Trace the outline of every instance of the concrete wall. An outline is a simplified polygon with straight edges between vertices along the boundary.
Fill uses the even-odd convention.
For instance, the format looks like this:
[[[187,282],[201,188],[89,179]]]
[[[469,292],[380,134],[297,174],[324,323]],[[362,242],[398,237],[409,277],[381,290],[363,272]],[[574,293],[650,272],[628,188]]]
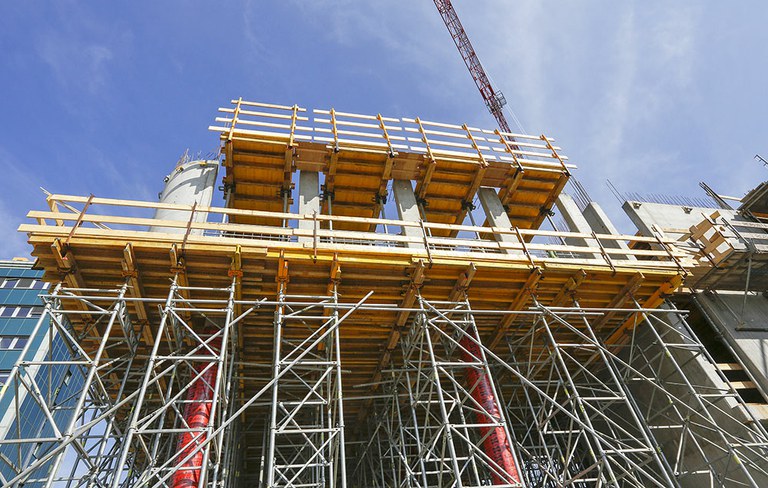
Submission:
[[[765,296],[752,294],[747,296],[743,317],[741,313],[744,305],[744,294],[737,292],[721,292],[699,292],[694,295],[695,302],[700,308],[711,324],[733,351],[760,389],[764,392],[768,392],[768,300]]]
[[[590,202],[583,211],[583,216],[593,231],[598,234],[620,235],[620,233],[610,220],[608,216],[596,202]],[[629,250],[628,244],[624,241],[605,240],[602,243],[604,247],[609,248],[622,249]],[[617,259],[636,260],[635,256],[630,254],[624,255],[615,254],[612,259]]]
[[[687,326],[675,315],[669,315],[664,324],[652,325],[663,337],[663,342],[669,345],[667,354],[663,345],[657,338],[649,324],[641,323],[637,328],[636,347],[645,351],[643,355],[623,356],[637,371],[629,375],[628,385],[635,401],[644,415],[654,437],[659,444],[662,453],[673,468],[681,458],[681,469],[701,470],[701,473],[680,475],[678,480],[683,488],[702,488],[711,485],[710,473],[704,472],[710,462],[715,473],[729,472],[731,481],[739,483],[732,486],[750,485],[733,460],[719,448],[723,443],[715,428],[722,428],[731,435],[743,438],[748,438],[748,417],[739,403],[732,398],[724,397],[715,398],[711,396],[703,401],[708,405],[706,412],[713,422],[698,414],[702,412],[696,395],[727,391],[728,387],[721,379],[715,366],[701,354],[697,339],[693,338]],[[768,477],[753,473],[759,486],[768,486]],[[756,462],[768,469],[768,460],[754,456],[749,456]],[[652,386],[656,384],[661,386],[678,400],[671,401],[665,393]],[[701,450],[694,444],[694,439],[699,439]],[[686,343],[687,347],[675,346]]]
[[[633,201],[626,201],[622,208],[641,233],[646,236],[653,236],[653,228],[664,237],[676,240],[689,232],[690,227],[701,223],[704,219],[708,218],[715,212],[719,212],[720,216],[730,221],[742,221],[747,220],[737,215],[736,211],[723,209],[700,207],[693,207]]]

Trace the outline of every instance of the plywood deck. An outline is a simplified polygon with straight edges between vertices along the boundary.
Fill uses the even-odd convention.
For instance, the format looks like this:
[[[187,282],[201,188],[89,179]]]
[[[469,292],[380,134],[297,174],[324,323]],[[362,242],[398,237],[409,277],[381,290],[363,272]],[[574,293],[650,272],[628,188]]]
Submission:
[[[538,228],[568,179],[571,166],[550,137],[507,133],[459,125],[425,121],[418,118],[398,118],[337,112],[333,109],[308,111],[298,106],[284,106],[233,100],[233,107],[219,109],[223,114],[210,129],[219,132],[223,145],[225,173],[224,182],[232,191],[230,207],[243,209],[281,211],[289,209],[296,170],[317,171],[323,173],[325,194],[332,197],[332,213],[336,215],[379,218],[382,205],[389,195],[387,188],[392,179],[413,180],[418,199],[424,204],[427,221],[461,225],[480,185],[497,188],[514,226],[522,228]],[[238,217],[236,222],[274,224],[264,220]],[[345,230],[369,230],[365,224],[349,223]],[[328,214],[328,199],[324,200],[323,214]]]

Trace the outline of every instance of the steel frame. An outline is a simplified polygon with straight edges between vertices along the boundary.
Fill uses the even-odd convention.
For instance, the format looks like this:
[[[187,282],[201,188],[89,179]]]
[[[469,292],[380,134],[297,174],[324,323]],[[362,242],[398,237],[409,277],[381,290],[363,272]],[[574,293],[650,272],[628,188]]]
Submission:
[[[114,454],[124,433],[115,413],[125,410],[135,396],[127,394],[126,385],[131,373],[138,341],[126,309],[125,296],[127,288],[126,284],[118,289],[106,290],[68,288],[58,284],[50,296],[44,297],[45,307],[9,379],[10,388],[4,388],[2,399],[12,395],[13,421],[2,442],[2,481],[4,486],[102,486],[104,479],[117,469]],[[70,325],[70,315],[82,315],[86,327],[77,333]],[[42,422],[34,427],[34,433],[26,423],[31,417]],[[31,345],[45,343],[42,357]],[[68,383],[62,380],[69,375]]]
[[[519,337],[508,340],[508,354],[505,364],[495,367],[496,373],[512,387],[507,390],[506,401],[530,486],[562,487],[615,486],[639,487],[654,486],[676,486],[658,453],[650,431],[642,421],[618,372],[611,361],[611,352],[603,346],[590,325],[585,312],[580,313],[578,308],[558,313],[534,301],[539,313],[533,316],[531,328]]]
[[[123,486],[170,486],[172,476],[180,469],[196,471],[199,477],[198,488],[210,485],[217,486],[226,478],[228,466],[222,465],[223,448],[231,430],[223,427],[222,420],[227,418],[234,404],[233,376],[236,370],[234,354],[237,337],[236,323],[242,316],[234,318],[234,299],[236,278],[228,288],[206,288],[205,292],[221,295],[218,299],[197,300],[189,298],[190,293],[202,289],[178,285],[178,274],[170,287],[150,354],[145,366],[136,401],[133,406],[119,454],[118,466],[131,466],[130,475],[113,477],[109,486],[116,488]],[[211,413],[208,425],[190,425],[185,414],[190,389],[198,385],[207,390]],[[201,449],[200,465],[189,463]]]
[[[335,282],[329,287],[330,297],[291,296],[286,294],[287,280],[279,284],[274,323],[274,347],[273,378],[278,378],[273,387],[265,471],[266,487],[346,487],[346,470],[340,342],[338,297]],[[309,304],[291,305],[290,300],[298,301],[311,299]]]
[[[507,337],[507,354],[502,358],[479,343],[484,357],[482,365],[492,372],[505,401],[505,416],[527,487],[544,487],[749,486],[755,488],[768,484],[768,434],[752,414],[685,322],[685,314],[668,305],[659,310],[645,310],[635,301],[635,308],[593,310],[581,308],[576,299],[571,307],[547,307],[534,300],[534,309],[527,313],[531,326],[518,335]],[[442,312],[422,299],[422,308],[403,346],[402,361],[389,371],[387,397],[377,400],[377,412],[369,419],[369,440],[360,447],[353,475],[358,486],[388,486],[407,487],[488,485],[488,476],[472,479],[466,475],[478,466],[477,450],[455,450],[455,439],[465,440],[473,435],[458,414],[468,403],[455,393],[463,388],[461,381],[441,382],[434,379],[448,372],[434,354],[437,337],[457,347],[461,337],[472,338],[469,302],[465,302],[466,314],[456,319],[451,304]],[[607,315],[624,323],[631,330],[625,342],[608,344],[601,326]],[[427,318],[428,307],[441,317],[439,324]],[[440,416],[445,412],[457,413],[457,417]]]
[[[0,399],[11,398],[15,417],[0,444],[0,480],[4,486],[87,487],[170,486],[170,479],[180,468],[200,472],[199,488],[236,486],[241,415],[259,401],[271,411],[264,446],[263,487],[344,487],[348,485],[380,487],[487,486],[501,468],[483,449],[483,427],[505,431],[524,481],[495,486],[561,487],[768,486],[768,435],[685,323],[685,313],[669,305],[659,310],[645,310],[636,302],[627,309],[583,309],[575,299],[569,307],[547,307],[533,299],[533,310],[515,312],[529,323],[509,334],[504,354],[494,353],[479,341],[476,321],[491,311],[472,309],[467,298],[445,303],[418,298],[411,326],[401,340],[392,368],[384,372],[384,392],[376,396],[366,438],[350,445],[345,441],[340,326],[357,309],[389,307],[364,303],[340,303],[333,281],[326,296],[289,295],[283,282],[274,301],[235,301],[236,276],[227,288],[190,288],[173,281],[165,301],[127,297],[128,283],[114,289],[80,289],[57,286],[45,300],[45,309]],[[239,396],[237,356],[238,323],[255,309],[274,305],[275,355],[271,377],[249,398]],[[188,426],[183,416],[189,389],[215,365],[216,374],[205,381],[213,413],[207,426]],[[159,304],[160,313],[151,350],[143,352],[128,312],[131,299]],[[501,410],[491,412],[472,396],[477,384],[466,384],[468,367],[486,374]],[[623,342],[608,341],[607,318],[630,331]],[[23,423],[33,410],[43,420],[33,433]],[[44,354],[34,352],[33,343],[48,341]],[[190,436],[187,445],[178,444],[183,433]],[[207,300],[189,298],[204,290]],[[202,452],[200,465],[188,463]],[[79,318],[77,331],[69,318]],[[344,450],[354,446],[352,458]]]
[[[510,433],[503,409],[492,411],[474,398],[473,393],[479,386],[479,380],[472,382],[466,373],[469,368],[477,370],[490,380],[491,395],[498,399],[497,389],[493,381],[485,349],[470,347],[466,340],[478,345],[476,324],[467,300],[455,302],[430,302],[418,296],[419,309],[410,331],[401,341],[401,366],[390,371],[389,398],[382,402],[372,434],[372,440],[357,463],[355,474],[358,486],[430,487],[434,486],[475,487],[488,485],[494,475],[507,482],[495,486],[519,487],[523,485],[512,480],[499,464],[486,453],[482,443],[497,429],[501,429],[510,439]]]
[[[633,393],[647,400],[638,405],[645,422],[653,430],[672,469],[683,484],[689,485],[718,487],[747,486],[755,488],[768,485],[768,433],[745,403],[687,324],[684,314],[668,302],[658,314],[638,313],[630,344],[616,358],[617,365]],[[642,389],[650,390],[651,394],[638,395]]]

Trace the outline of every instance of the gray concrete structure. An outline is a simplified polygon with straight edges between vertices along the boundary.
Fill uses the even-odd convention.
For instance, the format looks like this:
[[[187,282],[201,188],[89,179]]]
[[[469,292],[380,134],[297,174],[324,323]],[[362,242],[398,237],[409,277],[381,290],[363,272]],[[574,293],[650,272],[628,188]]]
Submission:
[[[165,185],[160,195],[160,203],[167,204],[195,205],[199,208],[211,206],[219,163],[217,160],[197,160],[179,164],[164,180]],[[155,219],[189,222],[192,213],[187,210],[163,209],[157,209],[154,216]],[[182,227],[164,227],[152,226],[149,231],[155,232],[184,234],[187,230]],[[193,222],[206,222],[208,213],[195,211]],[[190,235],[201,235],[203,230],[191,230]]]
[[[694,207],[646,202],[628,201],[623,204],[623,209],[643,236],[653,236],[654,232],[664,238],[676,240],[689,232],[690,227],[696,225],[716,212],[728,220],[735,218],[737,212],[730,210],[702,207]]]
[[[564,220],[570,232],[588,234],[592,234],[592,228],[586,219],[582,214],[578,206],[571,196],[561,192],[555,203],[557,208]],[[594,248],[599,248],[598,243],[593,239],[589,239],[577,237],[565,237],[566,244],[576,246],[586,246]],[[583,253],[583,257],[587,259],[602,259],[601,254]]]
[[[669,463],[678,471],[678,466],[711,466],[713,472],[724,474],[729,471],[731,462],[723,452],[727,439],[720,434],[715,435],[714,425],[726,432],[747,438],[749,425],[757,419],[763,418],[761,406],[749,405],[750,413],[737,397],[737,390],[727,380],[724,371],[739,371],[738,365],[716,363],[680,316],[671,315],[654,330],[650,327],[640,328],[635,340],[646,356],[635,366],[642,371],[644,367],[661,381],[667,393],[683,401],[690,412],[681,411],[670,416],[667,398],[656,396],[655,392],[630,385],[633,396],[641,409],[648,412],[652,430]],[[759,295],[748,295],[743,317],[744,294],[737,292],[693,292],[692,299],[714,330],[763,392],[768,391],[768,322],[768,300]],[[712,232],[719,232],[725,240],[720,249],[731,248],[738,253],[733,259],[743,261],[740,257],[747,249],[739,234],[733,227],[747,220],[734,210],[647,202],[627,201],[622,207],[642,235],[677,241],[679,246],[696,252],[700,249],[690,240],[691,228],[710,221],[714,224],[705,239],[714,239]],[[703,471],[680,477],[681,486],[695,488],[706,486],[768,486],[768,477],[764,471],[751,473],[731,471],[721,485],[712,481],[710,473]],[[595,228],[611,229],[600,222],[599,209],[585,210]],[[766,466],[766,460],[758,452],[743,454],[758,466]],[[721,287],[725,283],[719,274],[707,281]],[[722,267],[713,269],[718,273],[728,273],[729,264],[723,260]],[[744,275],[737,268],[738,281],[743,288]],[[687,285],[695,288],[699,282],[689,278]],[[703,406],[716,405],[703,415]],[[674,457],[668,457],[673,451],[679,453]],[[716,221],[710,220],[717,211]]]
[[[750,294],[745,297],[743,293],[737,292],[717,291],[719,292],[699,292],[694,294],[694,300],[706,317],[708,321],[728,345],[764,395],[768,392],[768,298],[761,294]]]
[[[393,180],[392,187],[399,219],[406,221],[419,222],[421,218],[417,200],[410,180]],[[423,232],[419,227],[411,226],[404,226],[402,234],[408,237],[423,240]],[[415,248],[424,248],[423,242],[409,242],[406,247]]]
[[[320,182],[319,173],[315,171],[308,171],[302,170],[299,175],[299,213],[303,215],[312,215],[321,211],[321,203]],[[313,221],[304,219],[299,221],[298,228],[302,230],[313,231]],[[301,243],[312,242],[312,237],[299,236],[297,241]]]
[[[508,229],[512,229],[512,224],[501,202],[495,189],[487,187],[481,187],[478,192],[478,196],[484,211],[486,218],[490,226]],[[519,244],[519,239],[515,236],[511,234],[494,234],[494,238],[497,242],[504,243]],[[523,250],[513,249],[506,249],[507,254],[521,254]]]
[[[620,233],[615,227],[603,209],[595,202],[590,202],[582,212],[584,218],[595,233],[600,234],[620,235]],[[630,250],[625,241],[607,240],[602,242],[604,247],[617,249]],[[630,254],[624,255],[617,254],[612,257],[618,259],[636,260],[635,256]]]

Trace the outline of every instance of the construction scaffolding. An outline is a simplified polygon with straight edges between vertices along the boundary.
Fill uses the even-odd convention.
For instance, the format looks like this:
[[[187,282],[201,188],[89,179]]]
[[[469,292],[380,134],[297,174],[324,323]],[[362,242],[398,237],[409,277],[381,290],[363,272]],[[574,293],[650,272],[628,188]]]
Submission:
[[[540,229],[572,170],[551,139],[424,121],[317,111],[312,126],[305,110],[236,100],[221,128],[226,208],[60,195],[48,196],[48,210],[28,213],[36,222],[22,225],[47,280],[55,283],[33,338],[59,344],[44,358],[28,346],[1,395],[13,397],[17,415],[0,442],[0,480],[4,486],[185,487],[607,487],[768,486],[768,434],[685,322],[686,313],[666,301],[703,259],[671,239]],[[48,373],[54,366],[73,375],[70,388],[58,389]],[[37,412],[43,426],[32,436],[22,424],[29,408]],[[175,211],[187,221],[156,218],[156,210]]]
[[[678,310],[610,309],[585,309],[574,306],[553,309],[539,305],[527,315],[532,328],[508,342],[508,351],[501,357],[473,340],[472,317],[467,302],[442,305],[442,311],[426,301],[414,337],[427,337],[427,344],[416,346],[431,362],[427,365],[404,362],[403,367],[390,371],[392,379],[368,428],[371,439],[362,451],[354,472],[359,486],[484,486],[501,468],[485,456],[481,445],[485,440],[464,410],[476,413],[480,407],[469,392],[474,386],[450,375],[451,369],[468,367],[461,344],[462,339],[474,342],[483,353],[474,367],[491,369],[502,386],[504,413],[495,419],[510,432],[528,486],[554,487],[569,486],[675,486],[704,482],[711,486],[763,486],[768,472],[763,456],[767,447],[765,431],[723,376],[719,385],[693,381],[685,363],[696,360],[715,371],[715,364],[693,336]],[[635,331],[624,345],[607,347],[594,331],[607,314],[618,314],[633,322],[633,330],[651,336],[643,342]],[[434,343],[454,352],[437,362]],[[403,356],[412,354],[413,344],[403,343]],[[515,483],[495,483],[494,486],[521,486]],[[423,411],[430,408],[444,415]],[[441,383],[443,375],[452,379]]]

